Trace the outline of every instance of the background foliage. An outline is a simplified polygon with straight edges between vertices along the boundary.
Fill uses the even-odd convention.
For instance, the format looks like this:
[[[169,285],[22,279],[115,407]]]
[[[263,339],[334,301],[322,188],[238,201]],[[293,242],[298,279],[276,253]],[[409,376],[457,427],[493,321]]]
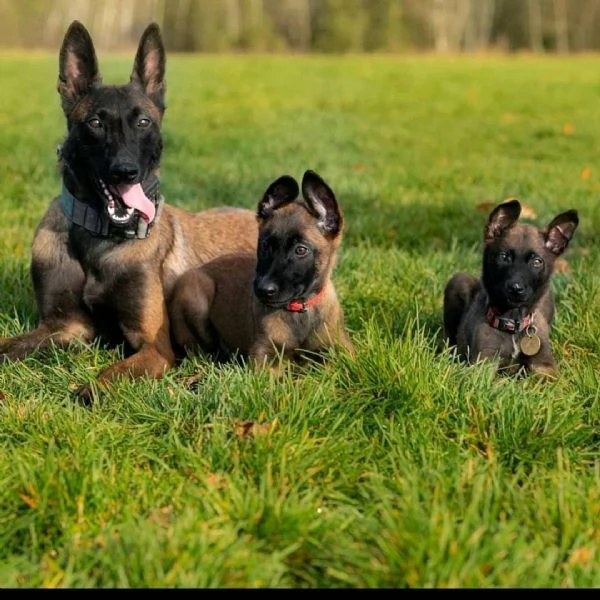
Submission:
[[[168,48],[175,51],[223,52],[378,52],[423,51],[451,52],[488,50],[513,51],[517,50],[575,52],[600,49],[600,0],[102,0],[0,0],[0,45],[10,47],[58,47],[68,25],[74,19],[79,19],[90,29],[100,47],[107,49],[133,46],[147,23],[153,19],[162,26]]]

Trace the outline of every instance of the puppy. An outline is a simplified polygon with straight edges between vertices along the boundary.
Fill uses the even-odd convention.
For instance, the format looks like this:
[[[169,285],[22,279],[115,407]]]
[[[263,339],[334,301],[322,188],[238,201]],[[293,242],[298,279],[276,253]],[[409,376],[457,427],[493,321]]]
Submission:
[[[550,345],[549,336],[555,310],[555,306],[550,282],[556,258],[564,252],[573,236],[579,222],[577,211],[571,210],[559,214],[543,229],[517,222],[522,207],[516,199],[497,206],[491,213],[484,232],[484,246],[482,276],[479,280],[469,273],[457,273],[447,283],[444,293],[444,330],[450,346],[456,346],[460,357],[471,363],[486,359],[498,358],[500,370],[509,374],[526,373],[551,378],[556,377],[557,369]]]
[[[298,198],[299,185],[291,176],[282,176],[270,185],[258,205],[257,216],[259,229],[257,253],[236,253],[220,257],[184,274],[177,283],[169,310],[175,344],[189,352],[199,348],[220,358],[229,358],[234,354],[262,366],[269,362],[272,368],[277,369],[272,359],[280,355],[291,361],[298,361],[305,352],[317,353],[336,344],[352,352],[352,344],[344,327],[344,316],[331,278],[342,238],[343,216],[333,192],[314,171],[306,171],[302,181],[302,200]]]

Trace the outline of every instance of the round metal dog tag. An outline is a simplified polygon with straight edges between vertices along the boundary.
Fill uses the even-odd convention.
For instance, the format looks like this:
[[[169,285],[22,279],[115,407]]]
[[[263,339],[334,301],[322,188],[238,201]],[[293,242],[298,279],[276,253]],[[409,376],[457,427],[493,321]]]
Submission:
[[[533,333],[534,334],[527,334],[522,337],[520,341],[520,348],[522,353],[527,356],[532,356],[536,355],[539,351],[541,347],[541,340],[537,334]]]

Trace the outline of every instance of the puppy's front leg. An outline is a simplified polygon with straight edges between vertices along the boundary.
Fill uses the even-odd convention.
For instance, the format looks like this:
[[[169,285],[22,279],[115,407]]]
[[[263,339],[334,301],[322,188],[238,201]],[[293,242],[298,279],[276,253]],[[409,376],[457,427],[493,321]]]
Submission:
[[[542,348],[538,354],[528,360],[525,364],[526,369],[528,374],[543,381],[551,381],[557,379],[558,375],[558,370],[553,356],[550,350],[542,345]]]
[[[250,365],[254,368],[262,369],[267,368],[271,374],[278,377],[283,375],[286,365],[293,359],[294,349],[288,347],[284,345],[277,344],[271,339],[266,337],[256,340],[249,352],[249,359]]]

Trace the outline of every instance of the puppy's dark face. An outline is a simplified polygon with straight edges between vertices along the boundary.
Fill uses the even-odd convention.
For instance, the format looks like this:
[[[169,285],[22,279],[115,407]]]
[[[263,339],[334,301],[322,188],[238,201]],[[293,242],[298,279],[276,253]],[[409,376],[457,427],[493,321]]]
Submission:
[[[483,274],[483,281],[493,306],[501,311],[533,305],[544,292],[551,277],[554,260],[554,256],[545,251],[543,237],[537,229],[531,226],[521,225],[510,229],[494,243],[487,246],[484,251]]]
[[[485,232],[485,246],[483,260],[482,279],[493,307],[502,312],[507,310],[530,307],[536,303],[548,287],[556,258],[563,253],[573,235],[578,223],[577,213],[573,210],[562,213],[555,218],[546,229],[540,229],[528,224],[517,223],[521,208],[519,202],[514,200],[498,206],[491,214]]]
[[[148,27],[141,38],[130,82],[122,86],[102,86],[93,44],[88,32],[80,23],[74,22],[66,33],[60,53],[58,88],[67,122],[68,131],[61,152],[63,174],[70,190],[82,200],[104,210],[116,225],[128,225],[136,208],[149,220],[155,215],[145,214],[146,205],[140,183],[159,166],[163,145],[160,129],[164,108],[164,50],[158,28],[153,25]]]
[[[318,239],[319,233],[311,230],[315,228],[314,219],[303,206],[297,204],[278,211],[260,229],[258,245],[256,274],[254,284],[255,295],[265,304],[272,307],[281,307],[293,300],[306,297],[319,290],[321,283],[321,265],[322,253]]]
[[[306,171],[302,184],[303,201],[296,198],[299,191],[298,185],[293,178],[286,176],[279,178],[268,189],[258,207],[259,233],[254,290],[257,297],[263,304],[275,308],[283,307],[293,300],[305,301],[323,288],[335,263],[336,250],[340,242],[342,225],[342,216],[332,191],[315,172]]]

